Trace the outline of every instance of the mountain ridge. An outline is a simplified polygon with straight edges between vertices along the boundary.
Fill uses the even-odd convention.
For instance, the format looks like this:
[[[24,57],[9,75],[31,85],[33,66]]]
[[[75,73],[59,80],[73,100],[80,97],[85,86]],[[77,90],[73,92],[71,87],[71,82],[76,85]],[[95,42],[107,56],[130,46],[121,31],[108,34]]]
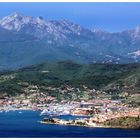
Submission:
[[[136,28],[119,32],[112,33],[104,31],[98,29],[94,29],[90,30],[91,29],[86,28],[67,20],[46,20],[40,16],[35,18],[33,17],[25,16],[19,13],[14,13],[1,19],[0,22],[0,58],[1,56],[0,65],[0,69],[16,69],[30,65],[35,64],[42,63],[46,61],[58,61],[69,60],[74,61],[80,63],[113,63],[115,64],[140,62],[140,55],[138,55],[140,48],[139,43],[140,45],[140,28],[138,25]]]

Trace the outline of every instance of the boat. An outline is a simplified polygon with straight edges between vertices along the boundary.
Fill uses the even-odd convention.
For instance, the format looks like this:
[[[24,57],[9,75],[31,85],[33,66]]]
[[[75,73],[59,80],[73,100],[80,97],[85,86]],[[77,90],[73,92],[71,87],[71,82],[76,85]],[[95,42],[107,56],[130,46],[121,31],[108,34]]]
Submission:
[[[48,109],[44,109],[41,113],[40,115],[42,116],[43,115],[56,115],[58,113],[55,111],[51,111]]]
[[[52,110],[52,111],[48,109],[44,109],[41,113],[40,115],[42,116],[45,115],[54,116],[65,115],[69,115],[71,113],[69,111],[63,110],[58,109],[60,110]]]

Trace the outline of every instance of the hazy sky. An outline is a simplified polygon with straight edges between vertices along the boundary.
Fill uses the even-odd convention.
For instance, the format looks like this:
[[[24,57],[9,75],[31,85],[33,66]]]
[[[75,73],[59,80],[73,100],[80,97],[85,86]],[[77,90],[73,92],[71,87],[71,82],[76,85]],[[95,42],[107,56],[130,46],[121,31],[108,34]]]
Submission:
[[[37,17],[35,16],[41,16],[45,18],[46,19],[67,19],[86,27],[91,28],[97,28],[109,31],[119,31],[132,28],[138,25],[140,25],[140,3],[49,3],[45,2],[47,3],[0,3],[0,17],[2,17],[8,15],[13,12],[19,12],[25,15]]]

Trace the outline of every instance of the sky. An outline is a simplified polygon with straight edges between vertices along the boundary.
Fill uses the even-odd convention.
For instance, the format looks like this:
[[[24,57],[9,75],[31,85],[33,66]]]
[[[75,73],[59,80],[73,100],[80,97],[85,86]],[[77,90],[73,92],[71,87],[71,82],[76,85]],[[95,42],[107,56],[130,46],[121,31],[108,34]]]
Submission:
[[[140,25],[140,3],[114,3],[116,2],[110,3],[94,3],[96,2],[88,3],[79,3],[81,2],[75,3],[62,2],[42,3],[37,3],[33,2],[29,3],[24,3],[18,2],[16,3],[13,2],[9,3],[0,3],[0,18],[1,18],[10,14],[14,12],[18,12],[23,14],[24,15],[31,16],[35,17],[40,16],[47,20],[57,20],[66,19],[79,24],[85,27],[90,28],[95,28],[105,30],[105,31],[116,32],[124,30],[133,28],[136,26]]]

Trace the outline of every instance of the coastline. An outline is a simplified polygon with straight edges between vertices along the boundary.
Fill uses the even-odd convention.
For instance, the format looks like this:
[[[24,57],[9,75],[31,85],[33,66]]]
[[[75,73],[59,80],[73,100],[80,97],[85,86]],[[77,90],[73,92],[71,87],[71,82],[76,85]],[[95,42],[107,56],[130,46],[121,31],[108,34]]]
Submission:
[[[67,124],[63,123],[65,124],[61,123],[55,123],[40,121],[38,121],[39,123],[44,124],[51,124],[55,125],[70,126],[76,126],[81,127],[96,128],[111,128],[126,129],[131,129],[140,130],[139,128],[128,127],[124,126],[118,126],[104,125],[102,124],[98,125],[96,124],[95,126],[91,125],[87,125],[73,124]],[[0,113],[4,112],[15,111],[38,111],[40,110],[35,110],[31,109],[27,108],[29,109],[17,109],[11,110],[13,109],[9,110],[0,110]],[[76,116],[75,114],[74,116]]]
[[[6,109],[4,110],[2,109],[1,108],[0,112],[4,112],[15,111],[39,111],[41,110],[36,110],[28,108],[29,109],[21,109],[15,108],[17,109],[8,109],[10,110]]]
[[[128,129],[132,130],[130,129],[140,130],[139,128],[133,128],[127,127],[117,126],[113,126],[101,125],[91,126],[93,125],[89,126],[91,125],[85,125],[71,124],[67,124],[53,123],[49,122],[39,121],[39,123],[44,124],[49,124],[58,125],[71,126],[85,127],[92,128],[112,128],[116,129],[114,128],[123,129]]]
[[[139,137],[140,135],[139,130],[133,130],[115,129],[99,128],[95,127],[77,126],[70,126],[55,124],[54,125],[40,124],[39,121],[41,121],[42,117],[38,116],[39,112],[38,113],[31,111],[23,111],[23,114],[18,114],[19,111],[13,111],[15,112],[7,113],[8,114],[2,113],[5,115],[0,115],[0,123],[3,124],[4,124],[4,129],[2,126],[0,129],[0,136],[3,137],[39,137],[41,136],[43,138],[55,138],[53,137],[61,138],[63,137],[68,138],[75,137],[79,138],[81,137],[85,138],[88,137],[92,138],[97,137],[111,137],[112,135],[115,137],[121,137],[119,136],[128,137]],[[9,125],[11,126],[13,127],[9,127]],[[2,117],[5,116],[7,117]]]
[[[91,128],[111,128],[126,129],[131,129],[140,130],[139,128],[135,128],[122,126],[113,126],[109,125],[111,126],[107,125],[102,125],[104,124],[98,125],[96,124],[95,126],[91,125],[85,125],[73,124],[69,124],[55,123],[40,121],[38,121],[39,123],[44,124],[51,124],[55,125],[70,126],[84,127]],[[0,112],[0,113],[4,112],[15,111],[38,111],[40,110],[35,110],[31,109],[27,108],[29,109],[22,109],[8,110],[9,111],[5,110],[0,110],[1,111],[3,112]]]
[[[83,127],[96,128],[103,128],[103,126],[89,126],[85,125],[71,124],[67,124],[53,123],[49,122],[39,121],[39,123],[44,124],[48,124],[59,125],[70,126],[74,126]],[[104,126],[104,128],[105,128],[105,127]]]

